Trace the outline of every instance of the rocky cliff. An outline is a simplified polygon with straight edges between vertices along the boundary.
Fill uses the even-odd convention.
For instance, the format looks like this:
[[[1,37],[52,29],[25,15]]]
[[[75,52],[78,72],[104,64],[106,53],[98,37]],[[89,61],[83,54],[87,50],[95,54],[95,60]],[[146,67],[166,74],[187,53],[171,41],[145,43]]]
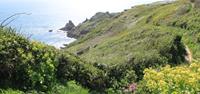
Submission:
[[[68,31],[73,31],[75,27],[74,23],[70,20],[64,27],[59,30]]]
[[[61,30],[68,31],[67,34],[68,37],[77,38],[81,37],[85,35],[89,32],[93,32],[91,31],[96,28],[97,26],[98,28],[98,25],[106,21],[110,20],[118,15],[118,13],[113,13],[105,12],[107,13],[99,12],[97,13],[89,19],[87,19],[83,22],[79,24],[79,25],[75,27],[73,23],[71,22],[73,21],[69,21],[66,25],[65,27],[61,28]]]

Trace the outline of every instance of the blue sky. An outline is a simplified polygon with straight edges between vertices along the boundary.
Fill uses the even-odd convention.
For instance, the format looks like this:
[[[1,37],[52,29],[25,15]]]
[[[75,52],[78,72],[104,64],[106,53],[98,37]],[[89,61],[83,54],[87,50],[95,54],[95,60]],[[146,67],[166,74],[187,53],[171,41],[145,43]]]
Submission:
[[[15,10],[12,10],[12,12],[22,12],[36,13],[36,12],[40,14],[45,13],[51,15],[51,13],[57,14],[58,15],[62,15],[67,17],[67,20],[72,20],[77,24],[86,19],[87,18],[89,18],[97,12],[107,12],[105,11],[114,12],[119,12],[129,8],[132,6],[136,5],[149,3],[158,1],[162,1],[160,0],[0,0],[0,6],[4,6],[5,7],[0,7],[0,11],[2,9],[6,10],[10,8],[11,7],[15,7],[17,8],[11,8]]]

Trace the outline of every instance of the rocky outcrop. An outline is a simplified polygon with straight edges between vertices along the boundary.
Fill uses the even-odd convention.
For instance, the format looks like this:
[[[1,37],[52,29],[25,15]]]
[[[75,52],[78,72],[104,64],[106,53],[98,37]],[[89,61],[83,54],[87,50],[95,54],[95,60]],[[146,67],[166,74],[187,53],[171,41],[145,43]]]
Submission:
[[[195,8],[200,8],[200,0],[195,0]]]
[[[192,54],[189,48],[188,47],[187,45],[185,48],[186,52],[185,59],[187,62],[191,63],[193,59],[192,56]]]
[[[71,20],[69,20],[69,22],[62,28],[59,30],[68,31],[74,31],[72,30],[76,27],[75,26]]]
[[[87,19],[81,23],[77,26],[75,27],[73,23],[71,22],[73,21],[69,21],[69,23],[67,23],[65,27],[64,27],[59,30],[67,31],[67,36],[69,37],[76,38],[76,39],[82,36],[87,34],[89,32],[96,28],[98,24],[102,23],[103,21],[108,20],[112,18],[117,16],[119,14],[117,13],[111,13],[107,12],[103,13],[104,12],[99,12],[97,13],[89,19]]]
[[[103,13],[105,12],[98,12],[93,16],[91,17],[90,21],[97,21],[107,18],[111,18],[117,15],[115,14],[117,13],[111,13],[107,12]]]
[[[193,3],[194,3],[195,8],[200,8],[200,0],[189,0]]]

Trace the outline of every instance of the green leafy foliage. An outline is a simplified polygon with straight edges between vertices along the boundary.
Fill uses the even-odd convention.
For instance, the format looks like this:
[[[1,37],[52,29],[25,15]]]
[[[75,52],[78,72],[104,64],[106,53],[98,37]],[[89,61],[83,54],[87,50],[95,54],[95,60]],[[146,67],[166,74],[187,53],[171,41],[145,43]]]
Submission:
[[[24,92],[17,90],[8,89],[6,90],[0,89],[0,94],[24,94]]]
[[[78,82],[82,85],[91,89],[100,91],[104,90],[107,86],[108,79],[106,75],[103,72],[103,71],[97,69],[91,65],[82,61],[76,57],[71,57],[73,56],[65,53],[60,55],[58,59],[58,62],[60,62],[57,68],[57,78],[62,82],[64,82],[70,80],[74,80]]]
[[[110,87],[107,90],[107,92],[112,93],[124,93],[124,90],[127,89],[129,84],[132,83],[136,82],[137,76],[135,73],[135,71],[131,69],[128,65],[123,64],[121,65],[122,64],[115,66],[109,68],[108,74]]]
[[[57,70],[58,68],[57,74],[57,78],[64,82],[70,80],[75,80],[84,86],[88,87],[92,89],[100,90],[105,88],[106,81],[106,77],[104,77],[103,71],[97,69],[92,66],[92,65],[84,63],[84,62],[79,59],[75,57],[70,56],[72,55],[67,54],[63,53],[65,54],[60,54],[62,55],[58,58],[59,64]]]
[[[89,94],[89,91],[88,90],[83,88],[79,85],[76,84],[75,81],[74,81],[67,82],[67,85],[62,85],[58,84],[54,85],[51,91],[48,91],[48,94]]]
[[[21,89],[25,90],[30,89],[36,89],[44,91],[51,87],[55,81],[55,71],[56,71],[55,67],[56,63],[55,59],[56,55],[56,50],[52,47],[48,47],[43,44],[36,42],[32,42],[13,32],[10,32],[13,30],[5,29],[0,29],[0,37],[1,35],[0,43],[1,47],[0,48],[0,68],[1,66],[0,75],[1,82],[0,80],[0,86],[6,88],[7,86]]]
[[[83,88],[79,85],[77,84],[73,81],[70,81],[68,82],[64,85],[58,83],[54,84],[54,85],[50,91],[44,92],[34,90],[30,90],[25,92],[17,90],[9,89],[0,89],[0,94],[89,94],[89,91],[88,90]]]
[[[57,79],[62,82],[62,83],[70,80],[74,80],[83,86],[87,87],[88,88],[93,92],[97,91],[98,92],[102,92],[109,91],[108,88],[112,89],[113,91],[111,92],[122,92],[124,88],[125,88],[131,83],[135,82],[137,77],[135,74],[134,70],[130,69],[131,68],[127,69],[128,67],[125,65],[119,65],[111,67],[105,65],[97,64],[93,65],[85,62],[74,56],[66,53],[64,53],[60,55],[58,59],[59,64],[57,68]]]
[[[200,82],[199,84],[200,79],[199,75],[200,71],[200,67],[199,63],[193,63],[189,66],[186,65],[182,66],[170,68],[172,67],[168,66],[167,66],[158,70],[152,69],[147,69],[143,72],[145,73],[144,78],[140,83],[140,85],[138,88],[138,94],[145,93],[153,93],[160,94],[158,93],[169,94],[175,93],[178,94],[189,93],[194,94],[198,93],[200,89]]]

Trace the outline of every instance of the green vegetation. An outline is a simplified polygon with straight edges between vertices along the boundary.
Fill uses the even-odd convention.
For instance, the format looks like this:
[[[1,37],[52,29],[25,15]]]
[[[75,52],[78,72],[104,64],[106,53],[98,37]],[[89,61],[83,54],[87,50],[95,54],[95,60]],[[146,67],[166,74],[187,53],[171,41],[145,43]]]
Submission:
[[[16,34],[14,30],[10,28],[0,28],[0,59],[0,76],[0,88],[4,89],[0,91],[4,94],[11,94],[9,93],[17,94],[21,92],[21,91],[27,92],[31,90],[37,90],[35,91],[45,92],[57,89],[54,85],[60,81],[56,79],[57,77],[57,73],[56,75],[57,70],[56,67],[59,63],[57,56],[60,54],[58,50],[53,47],[48,46],[38,42],[32,42],[22,36],[18,34]],[[63,92],[76,92],[78,93],[78,90],[71,91],[69,90],[67,91],[67,87],[63,87],[66,85],[56,85],[62,89],[63,89]],[[79,86],[77,86],[73,83],[69,83],[69,89],[74,87],[73,86],[80,88],[81,89]],[[85,91],[88,91],[83,89],[82,91],[87,92]],[[19,89],[17,90],[15,92],[15,89]],[[9,89],[9,88],[13,88],[14,89]],[[64,93],[59,93],[62,94]]]
[[[198,63],[193,63],[189,66],[180,66],[171,68],[170,66],[167,66],[158,70],[151,69],[147,69],[143,72],[145,72],[144,78],[140,83],[141,87],[140,88],[140,92],[138,89],[138,92],[139,94],[143,93],[160,94],[160,93],[165,94],[181,94],[186,93],[197,94],[200,90],[200,82],[199,84],[200,79],[199,74],[200,76],[200,64]]]
[[[0,90],[0,94],[88,94],[88,90],[83,88],[79,85],[78,85],[73,81],[69,81],[66,85],[62,85],[57,83],[57,84],[54,85],[50,91],[44,92],[33,90],[31,90],[24,92],[18,90],[8,89],[2,89]]]
[[[77,85],[75,81],[70,81],[65,85],[56,84],[52,89],[53,90],[46,92],[49,94],[87,94],[90,92],[86,89],[85,89],[79,85]]]
[[[106,92],[109,88],[109,92],[113,92],[117,90],[120,92],[122,91],[124,86],[126,86],[130,83],[135,82],[136,78],[135,72],[132,70],[128,70],[126,66],[114,66],[112,67],[99,64],[98,63],[94,64],[87,63],[83,61],[77,57],[67,52],[60,51],[52,47],[43,44],[38,42],[30,41],[22,36],[18,34],[16,34],[14,30],[10,28],[1,28],[0,34],[1,38],[0,44],[1,44],[0,54],[1,58],[0,62],[1,66],[0,75],[0,86],[2,93],[24,93],[22,92],[29,93],[35,93],[33,94],[42,93],[48,93],[53,94],[54,92],[62,94],[74,93],[76,94],[86,92],[84,93],[88,93],[88,90],[81,87],[89,88],[91,92]],[[62,83],[70,82],[73,80],[76,81],[72,83],[64,84]],[[75,85],[77,84],[83,85],[82,87]]]
[[[19,88],[23,90],[32,89],[36,89],[44,91],[46,90],[54,84],[55,74],[56,69],[55,68],[55,61],[56,51],[53,47],[48,47],[40,43],[35,42],[31,42],[28,40],[19,35],[12,32],[10,32],[14,30],[6,29],[0,29],[1,30],[0,37],[1,35],[0,44],[1,44],[0,51],[0,57],[1,57],[0,61],[1,65],[1,69],[0,74],[1,72],[1,77],[0,86],[4,88],[8,87]]]
[[[172,3],[166,4],[158,4],[142,5],[133,7],[133,8],[123,12],[117,17],[111,20],[99,25],[88,33],[83,37],[81,37],[75,42],[66,47],[66,51],[77,54],[80,58],[86,61],[93,63],[102,63],[110,65],[122,63],[127,62],[129,60],[138,56],[137,54],[143,55],[144,52],[149,54],[156,53],[161,56],[169,56],[169,54],[173,55],[168,52],[174,44],[172,43],[177,36],[181,36],[180,42],[183,43],[179,45],[187,45],[192,52],[194,57],[198,57],[199,45],[195,45],[195,47],[193,47],[196,42],[198,38],[198,34],[189,35],[190,31],[189,30],[171,26],[170,25],[174,20],[189,14],[194,11],[199,10],[191,7],[189,2],[177,1]],[[185,11],[185,13],[180,14],[180,11]],[[193,18],[198,18],[191,15],[189,15]],[[177,62],[172,60],[171,64],[172,63]],[[104,25],[103,29],[100,25]],[[186,6],[187,11],[184,10]],[[98,24],[100,23],[95,23]]]
[[[135,82],[140,81],[143,77],[144,73],[142,72],[147,68],[158,68],[167,65],[175,66],[185,64],[192,61],[191,59],[198,60],[200,55],[199,36],[200,35],[199,30],[199,8],[196,8],[193,3],[188,0],[179,0],[174,2],[166,3],[162,3],[158,2],[156,3],[145,5],[136,6],[122,12],[114,17],[109,18],[100,17],[95,19],[104,19],[99,22],[94,21],[90,20],[85,21],[82,25],[79,25],[79,31],[81,32],[84,27],[85,26],[91,30],[85,35],[80,35],[77,41],[68,45],[65,49],[63,49],[75,54],[83,60],[92,64],[97,65],[99,64],[107,66],[126,66],[127,70],[132,70],[136,74],[136,78]],[[94,28],[89,25],[85,25],[90,23],[94,23],[98,25]]]
[[[0,93],[3,94],[23,94],[23,92],[18,90],[6,89],[8,90],[0,90]]]
[[[137,76],[136,76],[134,71],[130,69],[125,65],[119,66],[114,66],[112,67],[100,64],[90,64],[75,58],[70,56],[72,55],[62,54],[58,59],[60,63],[59,64],[57,68],[57,77],[61,82],[65,82],[70,80],[74,80],[83,86],[84,86],[92,90],[92,92],[104,92],[109,88],[113,88],[111,89],[117,90],[121,89],[125,86],[126,86],[130,83],[134,82],[135,81]]]
[[[5,94],[86,94],[108,94],[136,93],[140,94],[153,93],[157,94],[161,93],[165,94],[174,93],[197,93],[200,88],[199,79],[198,75],[199,75],[200,42],[199,9],[195,7],[189,0],[180,0],[175,2],[165,3],[156,2],[152,4],[136,6],[122,12],[114,14],[106,13],[98,13],[90,19],[79,25],[75,31],[75,36],[79,39],[73,43],[69,44],[66,48],[59,50],[55,48],[36,41],[32,41],[17,33],[12,28],[0,27],[0,93]]]

